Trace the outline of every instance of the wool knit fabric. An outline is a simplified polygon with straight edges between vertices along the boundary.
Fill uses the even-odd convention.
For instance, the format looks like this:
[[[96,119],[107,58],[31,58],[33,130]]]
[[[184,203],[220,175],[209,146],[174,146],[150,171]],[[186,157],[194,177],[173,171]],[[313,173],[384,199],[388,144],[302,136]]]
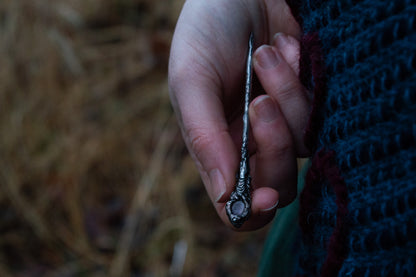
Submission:
[[[301,78],[303,83],[313,93],[314,105],[305,140],[314,153],[301,197],[299,218],[302,235],[296,274],[300,276],[416,276],[416,61],[416,0],[320,0],[287,0],[303,30],[301,61]]]

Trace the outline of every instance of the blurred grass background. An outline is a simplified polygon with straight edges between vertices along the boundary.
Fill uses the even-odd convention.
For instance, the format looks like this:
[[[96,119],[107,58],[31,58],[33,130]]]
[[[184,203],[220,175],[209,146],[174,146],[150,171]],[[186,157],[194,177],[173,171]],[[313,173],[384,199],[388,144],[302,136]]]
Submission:
[[[167,69],[170,41],[183,0],[1,0],[0,6],[0,276],[255,276],[266,229],[250,233],[235,233],[227,228],[219,221],[181,139],[168,98]]]

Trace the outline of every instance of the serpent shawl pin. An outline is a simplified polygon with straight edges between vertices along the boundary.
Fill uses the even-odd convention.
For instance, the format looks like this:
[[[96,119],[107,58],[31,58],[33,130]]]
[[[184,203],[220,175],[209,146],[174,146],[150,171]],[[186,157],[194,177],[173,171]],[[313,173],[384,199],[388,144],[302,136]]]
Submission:
[[[252,87],[252,78],[253,72],[252,63],[252,59],[254,43],[254,36],[251,32],[248,44],[248,50],[246,66],[245,98],[244,104],[243,123],[242,143],[241,150],[241,158],[239,167],[239,171],[236,177],[236,186],[234,190],[231,194],[230,199],[226,204],[226,212],[232,225],[237,228],[241,227],[244,222],[249,218],[251,211],[251,177],[249,171],[248,139],[249,135],[249,117],[248,112]]]

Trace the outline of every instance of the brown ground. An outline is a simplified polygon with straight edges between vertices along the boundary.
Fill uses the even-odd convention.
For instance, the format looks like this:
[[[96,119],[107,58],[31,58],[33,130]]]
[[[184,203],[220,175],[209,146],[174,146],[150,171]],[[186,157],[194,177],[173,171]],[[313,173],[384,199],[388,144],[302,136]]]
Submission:
[[[174,26],[183,0],[0,0],[0,276],[168,276],[171,267],[171,276],[254,276],[266,230],[243,234],[233,233],[220,223],[206,195],[198,176],[181,140],[168,98],[167,73],[168,52]],[[172,257],[174,253],[186,258],[184,267]]]

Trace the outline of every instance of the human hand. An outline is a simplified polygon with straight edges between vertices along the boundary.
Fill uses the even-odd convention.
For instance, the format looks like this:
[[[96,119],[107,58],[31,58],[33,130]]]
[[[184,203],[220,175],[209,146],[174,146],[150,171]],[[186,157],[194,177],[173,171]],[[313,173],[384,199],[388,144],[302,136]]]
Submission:
[[[273,42],[273,46],[263,46],[256,50],[253,62],[254,68],[263,87],[267,94],[255,98],[250,106],[250,122],[252,130],[252,137],[250,145],[250,157],[252,181],[252,215],[240,230],[250,230],[259,228],[266,224],[273,218],[276,208],[289,204],[296,196],[296,157],[308,154],[302,142],[303,131],[309,112],[309,104],[303,88],[297,78],[299,50],[299,43],[292,37],[280,34],[273,40],[273,35],[279,31],[299,37],[299,28],[284,0],[267,1],[249,0],[213,0],[209,1],[195,0],[188,0],[185,4],[178,22],[172,45],[169,69],[170,96],[179,121],[185,142],[197,166],[208,193],[221,219],[230,226],[225,210],[225,205],[235,184],[235,175],[238,168],[242,126],[241,113],[241,105],[243,98],[243,82],[248,37],[251,31],[255,34],[256,46]]]

